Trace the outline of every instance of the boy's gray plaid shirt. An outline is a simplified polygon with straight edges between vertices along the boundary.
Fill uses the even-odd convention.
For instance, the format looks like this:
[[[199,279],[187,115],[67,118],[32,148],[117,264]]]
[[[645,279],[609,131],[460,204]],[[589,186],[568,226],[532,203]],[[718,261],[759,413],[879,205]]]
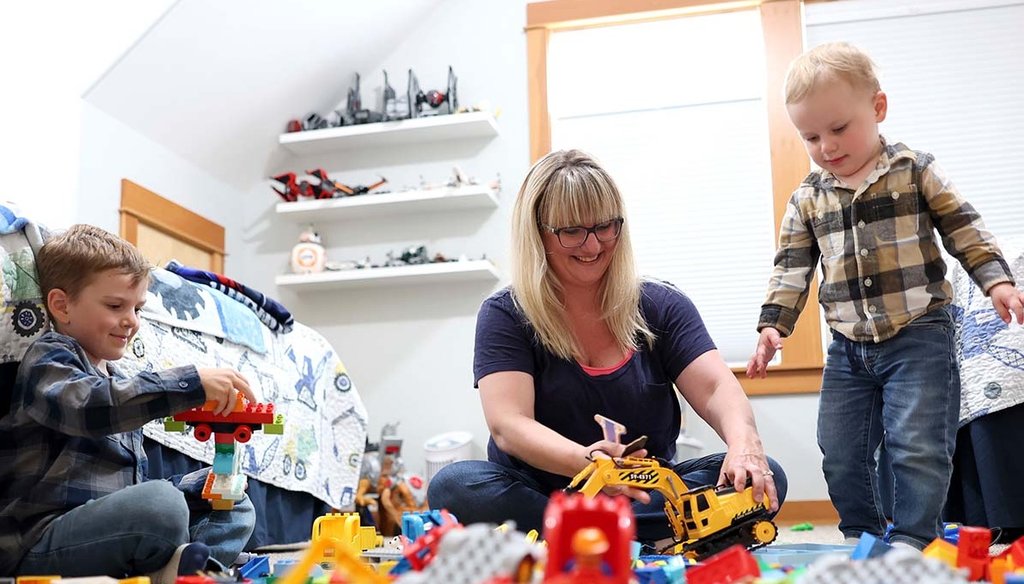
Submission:
[[[189,365],[158,372],[148,372],[126,379],[108,362],[111,377],[100,374],[89,361],[81,346],[73,338],[50,331],[34,342],[22,360],[13,393],[10,413],[0,420],[0,574],[11,574],[22,557],[53,519],[85,502],[147,480],[147,460],[142,444],[142,426],[149,421],[204,404],[205,394],[194,366]]]
[[[984,292],[1000,282],[1015,282],[992,234],[986,230],[979,214],[963,199],[930,154],[914,151],[899,143],[889,145],[883,140],[883,152],[871,176],[855,191],[839,183],[831,173],[821,170],[813,171],[792,195],[780,228],[778,252],[757,328],[776,327],[784,337],[790,335],[807,298],[809,281],[820,258],[824,276],[818,295],[829,326],[851,340],[876,343],[892,337],[913,319],[935,308],[950,303],[953,297],[936,235],[937,230],[947,251],[958,260]]]

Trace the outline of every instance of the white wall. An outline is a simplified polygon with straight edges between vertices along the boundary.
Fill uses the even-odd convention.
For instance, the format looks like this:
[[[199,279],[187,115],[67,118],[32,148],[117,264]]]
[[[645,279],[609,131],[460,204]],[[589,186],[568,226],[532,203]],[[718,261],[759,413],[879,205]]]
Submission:
[[[787,500],[828,500],[827,488],[821,470],[821,455],[817,447],[816,430],[818,399],[817,393],[796,395],[762,396],[751,398],[756,420],[767,454],[777,460],[786,471],[789,485]],[[701,441],[705,447],[705,453],[724,451],[724,444],[707,424],[689,412],[686,418],[687,433]]]
[[[226,250],[244,250],[246,245],[242,240],[241,219],[236,207],[246,194],[216,179],[186,160],[88,103],[82,103],[82,142],[80,150],[79,204],[72,221],[93,224],[117,233],[119,229],[119,215],[121,179],[126,178],[224,227],[226,236]],[[226,272],[233,273],[234,265],[245,262],[245,253],[227,255]]]
[[[421,175],[428,181],[445,182],[454,163],[483,182],[502,176],[504,183],[500,209],[317,225],[332,260],[359,259],[367,255],[381,263],[389,249],[399,253],[408,246],[425,243],[430,252],[478,257],[483,253],[504,269],[507,243],[508,208],[528,165],[525,24],[525,5],[521,0],[497,3],[456,0],[443,2],[378,66],[361,72],[364,105],[379,110],[382,68],[386,68],[396,91],[405,92],[408,68],[413,67],[424,90],[445,88],[449,63],[459,77],[459,102],[470,105],[486,99],[501,109],[500,136],[492,140],[434,144],[286,159],[265,173],[325,167],[335,179],[351,184],[370,184],[379,174],[388,178],[391,190],[416,186]],[[342,357],[370,414],[370,437],[375,440],[384,424],[398,421],[407,466],[413,471],[424,472],[422,443],[433,434],[455,429],[471,430],[476,439],[477,455],[483,456],[487,433],[472,380],[472,358],[476,311],[481,301],[498,286],[489,284],[459,284],[297,294],[279,291],[279,297],[301,321],[323,333]],[[272,207],[278,200],[264,181],[248,195],[243,239],[250,243],[251,260],[236,268],[235,277],[273,291],[273,275],[287,271],[287,256],[301,227],[275,216]]]
[[[82,95],[151,24],[172,4],[173,0],[101,0],[85,3],[74,0],[44,0],[37,2],[0,3],[0,79],[4,79],[4,89],[0,94],[0,125],[5,139],[0,142],[0,176],[6,177],[0,191],[0,200],[12,200],[27,214],[46,224],[63,227],[76,221],[81,202],[78,187]]]

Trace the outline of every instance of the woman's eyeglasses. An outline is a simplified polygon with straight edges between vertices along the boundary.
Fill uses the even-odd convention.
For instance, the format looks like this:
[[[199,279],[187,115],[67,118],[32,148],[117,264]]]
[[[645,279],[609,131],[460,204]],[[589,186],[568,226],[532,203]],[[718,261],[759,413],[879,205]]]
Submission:
[[[564,248],[574,248],[583,247],[592,232],[599,242],[607,242],[617,239],[620,234],[624,219],[619,217],[590,227],[574,226],[557,228],[547,225],[541,224],[542,228],[556,235],[559,242]]]

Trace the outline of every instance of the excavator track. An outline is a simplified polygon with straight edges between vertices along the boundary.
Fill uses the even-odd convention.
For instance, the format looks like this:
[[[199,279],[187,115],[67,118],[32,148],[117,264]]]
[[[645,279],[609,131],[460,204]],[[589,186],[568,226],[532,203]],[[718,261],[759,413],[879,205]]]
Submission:
[[[770,544],[776,539],[778,531],[774,523],[768,518],[766,511],[755,515],[749,515],[728,528],[710,537],[702,539],[690,545],[682,544],[683,555],[691,556],[699,560],[715,554],[737,544],[750,549],[755,549]],[[659,550],[663,553],[669,553],[678,543]]]

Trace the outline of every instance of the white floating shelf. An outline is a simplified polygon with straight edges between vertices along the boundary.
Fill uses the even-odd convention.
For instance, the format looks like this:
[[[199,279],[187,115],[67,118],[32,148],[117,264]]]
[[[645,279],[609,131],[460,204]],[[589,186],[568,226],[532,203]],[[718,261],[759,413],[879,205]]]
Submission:
[[[495,191],[488,187],[475,185],[453,188],[449,187],[378,194],[371,193],[349,197],[307,201],[283,202],[277,204],[276,211],[281,216],[296,222],[309,222],[320,223],[329,221],[359,219],[404,214],[495,208],[499,205]]]
[[[290,274],[277,276],[275,282],[280,287],[292,288],[296,291],[306,291],[431,283],[448,283],[472,281],[496,281],[501,277],[495,266],[488,260],[471,260],[469,261],[445,262],[406,266],[330,271],[313,274]]]
[[[301,155],[360,148],[494,136],[499,132],[493,115],[488,112],[471,112],[458,114],[431,116],[411,119],[288,133],[280,135],[279,144],[294,153]]]

